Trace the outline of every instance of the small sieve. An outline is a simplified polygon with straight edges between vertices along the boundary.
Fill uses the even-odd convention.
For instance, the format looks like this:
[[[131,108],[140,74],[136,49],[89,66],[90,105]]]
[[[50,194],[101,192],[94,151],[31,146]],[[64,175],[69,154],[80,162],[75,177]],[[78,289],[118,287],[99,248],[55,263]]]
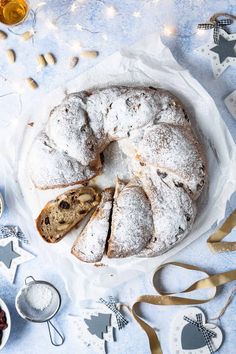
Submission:
[[[52,324],[51,319],[56,315],[60,308],[61,304],[61,297],[59,292],[51,283],[44,281],[39,280],[35,280],[32,276],[28,276],[25,280],[25,286],[22,287],[16,297],[15,304],[18,314],[24,319],[37,323],[42,323],[46,322],[48,327],[49,334],[51,342],[54,346],[59,346],[63,344],[65,339],[64,337],[54,325]],[[35,308],[31,306],[27,300],[26,295],[29,289],[33,290],[31,289],[37,284],[41,284],[50,289],[52,296],[50,303],[47,307],[41,310]],[[60,342],[56,344],[53,340],[51,327],[58,334],[60,338]]]

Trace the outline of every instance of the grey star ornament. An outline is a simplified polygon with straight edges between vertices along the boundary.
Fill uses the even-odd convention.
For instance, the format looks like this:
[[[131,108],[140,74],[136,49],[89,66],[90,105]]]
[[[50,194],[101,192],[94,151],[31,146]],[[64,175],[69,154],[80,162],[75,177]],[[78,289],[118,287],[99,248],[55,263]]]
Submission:
[[[10,269],[12,261],[15,257],[16,258],[21,256],[13,250],[13,243],[11,240],[10,242],[3,246],[0,246],[0,262],[1,262],[9,269]]]
[[[220,63],[223,63],[225,59],[229,58],[227,57],[235,58],[236,56],[236,52],[234,48],[235,48],[236,44],[236,39],[231,41],[227,40],[221,35],[219,37],[219,44],[216,46],[210,49],[212,51],[218,54]]]
[[[236,65],[236,34],[227,34],[224,30],[220,29],[219,34],[219,43],[216,45],[215,43],[211,42],[201,47],[196,49],[196,51],[211,60],[214,77],[217,78],[231,65]]]
[[[17,272],[17,267],[23,263],[28,261],[34,258],[34,255],[33,255],[24,249],[20,246],[19,241],[16,237],[11,236],[1,239],[0,240],[0,278],[3,277],[7,278],[11,283],[13,283],[15,278],[16,270]]]

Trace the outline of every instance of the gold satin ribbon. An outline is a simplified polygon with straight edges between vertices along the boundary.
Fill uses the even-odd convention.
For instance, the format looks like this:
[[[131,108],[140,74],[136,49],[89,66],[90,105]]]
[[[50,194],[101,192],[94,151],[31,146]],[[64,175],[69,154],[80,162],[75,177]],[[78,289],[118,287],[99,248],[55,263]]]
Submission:
[[[210,249],[214,252],[224,252],[229,251],[227,252],[235,251],[236,249],[236,242],[228,242],[222,241],[231,231],[236,225],[236,209],[226,220],[220,228],[208,238],[207,243]]]
[[[146,333],[148,337],[150,349],[152,354],[162,354],[160,343],[157,335],[154,329],[141,318],[137,313],[137,308],[139,304],[144,303],[154,305],[193,305],[202,304],[208,302],[214,298],[218,287],[231,281],[236,280],[236,269],[222,273],[212,275],[208,274],[205,270],[199,267],[187,264],[175,262],[171,262],[162,265],[155,270],[153,277],[153,284],[154,288],[158,293],[160,295],[143,295],[138,297],[132,307],[131,311],[134,317],[141,327]],[[159,287],[160,283],[158,280],[159,272],[169,265],[179,267],[191,271],[196,271],[205,274],[206,278],[197,281],[187,288],[177,293],[173,293],[161,291]],[[221,242],[233,228],[236,224],[236,209],[227,219],[224,223],[207,241],[210,248],[216,252],[229,251],[236,250],[236,242]],[[185,298],[175,295],[189,293],[200,289],[212,289],[212,293],[208,298],[204,299]]]

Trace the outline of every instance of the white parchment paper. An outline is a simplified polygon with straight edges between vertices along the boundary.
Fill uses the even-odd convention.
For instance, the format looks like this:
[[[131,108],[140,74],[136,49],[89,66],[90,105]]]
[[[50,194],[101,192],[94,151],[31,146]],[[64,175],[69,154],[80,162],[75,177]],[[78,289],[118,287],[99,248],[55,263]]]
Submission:
[[[149,272],[154,268],[204,234],[208,235],[213,225],[222,220],[225,214],[226,204],[236,187],[236,150],[233,140],[212,99],[199,83],[185,70],[177,64],[170,51],[162,43],[157,33],[153,34],[136,44],[112,55],[95,67],[50,93],[46,94],[39,91],[37,95],[32,95],[31,103],[26,110],[23,106],[23,113],[12,137],[11,145],[16,148],[7,158],[7,173],[17,173],[24,199],[19,199],[16,208],[24,209],[24,219],[21,226],[31,234],[31,239],[38,253],[43,252],[48,265],[61,273],[66,283],[70,295],[78,301],[85,296],[93,297],[93,293],[89,291],[91,284],[101,287],[109,287],[122,282],[142,272]],[[165,88],[176,94],[184,103],[195,128],[201,136],[207,153],[209,173],[209,182],[208,189],[201,198],[199,211],[192,231],[182,242],[164,255],[154,258],[145,259],[132,257],[127,259],[109,260],[105,257],[102,261],[104,266],[99,267],[81,262],[70,254],[72,244],[79,230],[75,230],[57,244],[50,245],[45,243],[38,235],[34,227],[34,220],[46,202],[62,192],[62,190],[41,191],[35,189],[30,181],[27,171],[27,154],[29,147],[37,133],[44,125],[52,108],[61,101],[65,92],[73,92],[87,89],[110,86],[108,85],[144,85]],[[110,171],[106,167],[105,176],[95,181],[100,185],[113,185],[116,174],[122,178],[126,168],[124,160],[121,164],[111,162]],[[28,208],[28,217],[25,216],[25,209],[22,207],[24,200]],[[115,159],[121,162],[118,150]],[[27,125],[28,122],[34,122],[33,127]],[[118,164],[120,169],[115,170]]]

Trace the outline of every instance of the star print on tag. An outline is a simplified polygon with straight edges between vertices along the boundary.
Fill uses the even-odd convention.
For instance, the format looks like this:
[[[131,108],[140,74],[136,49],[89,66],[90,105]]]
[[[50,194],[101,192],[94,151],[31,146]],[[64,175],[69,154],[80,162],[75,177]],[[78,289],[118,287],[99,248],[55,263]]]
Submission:
[[[218,78],[223,72],[225,70],[231,65],[236,65],[236,34],[227,34],[224,30],[220,29],[219,36],[219,41],[217,45],[214,43],[209,43],[196,49],[197,52],[205,56],[211,60],[212,67],[215,78]]]
[[[19,246],[19,240],[15,237],[5,237],[7,238],[0,239],[0,276],[5,276],[9,281],[13,283],[18,265],[19,265],[25,262],[34,258],[34,256]]]

